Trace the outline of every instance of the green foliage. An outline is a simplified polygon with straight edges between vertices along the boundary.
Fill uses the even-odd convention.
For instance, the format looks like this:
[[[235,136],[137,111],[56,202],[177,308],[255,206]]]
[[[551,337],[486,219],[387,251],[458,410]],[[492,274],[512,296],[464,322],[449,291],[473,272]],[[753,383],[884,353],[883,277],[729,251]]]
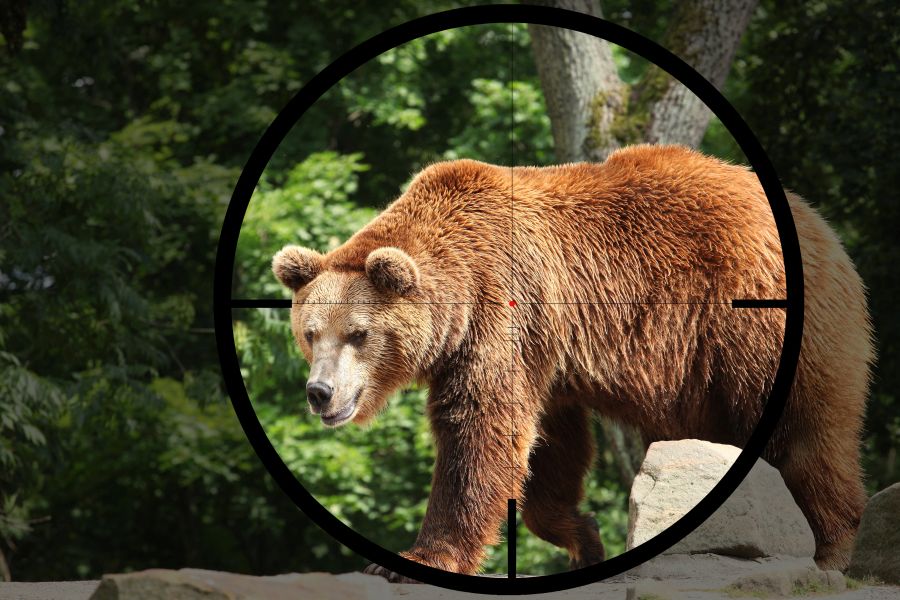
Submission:
[[[79,380],[79,391],[67,405],[50,441],[51,451],[44,463],[46,481],[44,500],[51,516],[20,546],[21,558],[14,564],[34,578],[93,577],[102,572],[137,569],[152,565],[175,568],[188,564],[212,568],[226,564],[234,570],[260,572],[286,569],[292,564],[311,564],[316,560],[314,548],[293,543],[297,535],[315,528],[294,509],[269,479],[245,439],[229,405],[221,399],[201,405],[191,393],[194,386],[209,384],[188,376],[184,382],[162,377],[145,386],[135,382],[133,374],[107,370],[87,374]],[[314,546],[335,552],[335,544],[319,538]]]
[[[335,516],[360,533],[395,551],[407,549],[414,541],[425,510],[433,463],[433,453],[430,432],[422,415],[424,408],[424,391],[405,393],[392,401],[389,409],[371,428],[347,428],[337,431],[325,430],[314,416],[301,409],[289,414],[264,403],[256,403],[255,408],[263,421],[266,432],[284,461],[309,491]]]
[[[370,428],[347,427],[336,430],[324,429],[316,416],[308,414],[302,384],[309,372],[291,337],[287,311],[274,309],[252,309],[236,313],[234,332],[244,380],[264,429],[283,461],[320,503],[345,523],[384,546],[400,552],[413,542],[425,510],[433,460],[432,442],[424,415],[424,390],[407,391],[392,401],[390,409]],[[264,180],[251,200],[239,242],[237,265],[237,290],[242,294],[266,297],[282,293],[268,267],[272,254],[286,243],[299,243],[324,251],[339,244],[375,215],[373,209],[358,207],[348,199],[357,191],[358,174],[367,170],[359,155],[342,156],[330,152],[313,154],[286,173],[279,188]],[[302,545],[322,549],[320,560],[326,560],[319,532],[310,530]],[[345,548],[341,554],[348,561],[352,555]]]
[[[57,387],[24,367],[16,357],[0,350],[0,406],[4,407],[0,419],[0,539],[9,547],[30,533],[32,514],[40,506],[40,499],[28,494],[28,489],[37,474],[27,467],[35,454],[46,446],[46,437],[43,430],[52,424],[53,417],[60,410],[63,398]]]
[[[40,133],[36,123],[25,120],[8,134],[15,140],[5,157],[13,167],[0,176],[5,201],[0,206],[0,237],[4,249],[0,271],[0,300],[5,317],[2,331],[3,363],[0,396],[3,408],[2,457],[2,535],[7,547],[26,547],[49,531],[48,522],[58,517],[59,507],[52,502],[52,492],[60,482],[48,474],[58,448],[58,418],[66,398],[80,398],[97,373],[103,374],[95,385],[105,393],[93,396],[98,408],[107,407],[113,374],[122,377],[136,394],[156,374],[178,371],[187,376],[179,357],[188,352],[211,359],[212,350],[189,332],[207,310],[198,300],[205,296],[209,280],[196,261],[208,260],[213,237],[212,220],[219,209],[209,200],[224,169],[201,161],[187,166],[167,164],[158,144],[151,155],[135,151],[127,130],[100,143],[83,142],[74,137]],[[187,187],[202,179],[208,187],[186,194]],[[154,143],[167,135],[162,127],[155,129]],[[22,539],[31,530],[34,538]]]
[[[322,251],[334,248],[376,215],[375,211],[358,207],[351,199],[358,191],[358,174],[367,171],[369,167],[362,163],[362,154],[339,155],[333,152],[313,153],[281,176],[279,185],[265,178],[253,195],[241,229],[236,260],[236,294],[248,297],[269,297],[288,293],[274,278],[269,267],[273,255],[285,244],[298,244]]]
[[[514,159],[516,164],[546,165],[553,161],[553,153],[550,123],[539,87],[530,82],[516,81],[509,84],[493,79],[474,79],[469,97],[474,113],[472,119],[460,133],[450,138],[448,150],[444,154],[445,159],[468,158],[497,163],[500,157],[510,157],[503,163],[509,163]],[[510,117],[510,105],[515,107],[514,116]]]

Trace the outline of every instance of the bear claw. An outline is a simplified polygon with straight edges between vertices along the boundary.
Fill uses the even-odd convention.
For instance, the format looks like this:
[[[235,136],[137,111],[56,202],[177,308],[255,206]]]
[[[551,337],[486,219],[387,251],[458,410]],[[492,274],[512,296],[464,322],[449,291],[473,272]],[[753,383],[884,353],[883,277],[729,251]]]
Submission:
[[[363,570],[364,574],[374,575],[382,577],[392,583],[410,583],[417,584],[421,583],[420,581],[398,574],[380,565],[372,563]]]

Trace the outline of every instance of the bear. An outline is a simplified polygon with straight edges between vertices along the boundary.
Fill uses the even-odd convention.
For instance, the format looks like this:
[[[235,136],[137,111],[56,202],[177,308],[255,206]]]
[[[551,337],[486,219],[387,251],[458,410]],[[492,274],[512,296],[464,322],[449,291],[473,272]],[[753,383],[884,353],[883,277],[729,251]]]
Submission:
[[[732,309],[733,299],[785,299],[786,289],[780,242],[766,195],[753,171],[676,145],[633,145],[614,152],[604,162],[509,168],[466,159],[429,164],[382,213],[327,255],[291,244],[273,256],[273,273],[292,293],[291,330],[311,369],[306,388],[309,408],[328,427],[368,423],[384,408],[389,395],[413,380],[430,388],[426,408],[437,452],[427,511],[414,546],[400,555],[426,565],[463,574],[477,574],[487,545],[497,543],[509,499],[517,499],[526,526],[539,537],[567,551],[573,569],[604,561],[604,548],[594,520],[579,511],[585,477],[593,462],[592,412],[639,430],[646,441],[692,438],[742,446],[758,422],[778,364],[784,332],[785,308]],[[803,198],[787,193],[802,252],[806,308],[801,353],[786,408],[763,457],[779,470],[814,532],[817,562],[823,569],[845,569],[865,500],[858,448],[874,350],[864,286],[834,231]],[[365,570],[395,581],[408,580],[375,564]]]

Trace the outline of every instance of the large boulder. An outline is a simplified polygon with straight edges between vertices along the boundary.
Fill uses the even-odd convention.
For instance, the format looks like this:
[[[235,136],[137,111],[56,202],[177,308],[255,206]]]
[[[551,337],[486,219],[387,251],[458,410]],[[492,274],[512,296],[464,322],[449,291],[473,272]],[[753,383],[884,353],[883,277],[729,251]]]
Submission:
[[[872,497],[867,504],[862,517],[848,571],[849,575],[856,578],[874,577],[887,583],[900,584],[900,483],[895,483]]]
[[[688,554],[709,553],[745,558],[754,558],[780,556],[813,557],[816,543],[808,523],[787,489],[779,472],[763,460],[759,460],[745,479],[724,504],[696,530],[665,553],[670,554]],[[629,525],[626,548],[630,549],[657,535],[693,508],[720,480],[741,453],[739,448],[698,440],[656,442],[651,445],[633,485],[629,502]]]

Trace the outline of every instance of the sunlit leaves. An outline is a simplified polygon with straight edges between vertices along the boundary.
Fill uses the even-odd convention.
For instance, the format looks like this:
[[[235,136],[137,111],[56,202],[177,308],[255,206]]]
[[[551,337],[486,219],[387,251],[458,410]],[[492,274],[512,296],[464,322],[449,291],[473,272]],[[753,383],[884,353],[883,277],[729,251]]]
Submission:
[[[552,139],[550,135],[550,124],[541,90],[532,83],[524,81],[507,82],[490,79],[473,79],[468,96],[474,110],[474,115],[449,141],[448,148],[443,155],[447,158],[469,158],[508,165],[513,159],[517,165],[536,165],[549,164],[553,159]]]
[[[278,296],[286,293],[271,273],[271,257],[285,244],[297,244],[323,251],[336,247],[375,215],[375,210],[360,208],[351,200],[357,193],[359,174],[367,170],[360,154],[339,155],[330,151],[311,155],[282,176],[279,185],[266,180],[261,183],[251,199],[242,227],[238,247],[236,282],[236,294],[249,297]]]

